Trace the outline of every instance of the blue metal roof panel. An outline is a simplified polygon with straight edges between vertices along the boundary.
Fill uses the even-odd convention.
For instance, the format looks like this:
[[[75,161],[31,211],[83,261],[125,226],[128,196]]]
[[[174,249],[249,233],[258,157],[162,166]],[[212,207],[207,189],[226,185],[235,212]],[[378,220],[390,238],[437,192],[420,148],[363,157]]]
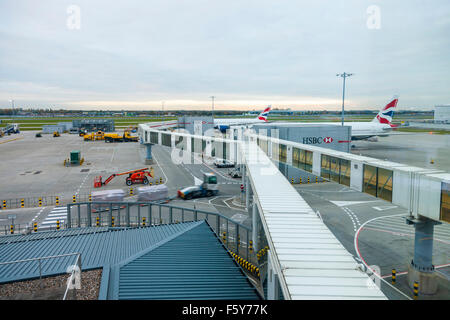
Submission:
[[[109,299],[202,299],[260,299],[257,291],[206,223],[202,223],[169,240],[153,247],[136,257],[112,267],[110,281]]]
[[[80,252],[83,270],[99,268],[107,264],[114,265],[163,240],[170,236],[183,231],[202,222],[189,222],[185,223],[130,229],[109,229],[104,232],[86,233],[75,235],[69,231],[65,237],[61,231],[50,232],[47,237],[26,241],[13,242],[0,244],[0,262],[5,262]],[[0,283],[39,277],[39,265],[37,261],[6,265],[0,265]],[[75,261],[75,257],[64,257],[42,261],[42,274],[45,276],[65,273],[67,268]],[[31,239],[37,234],[27,235]],[[63,236],[55,237],[58,233]]]

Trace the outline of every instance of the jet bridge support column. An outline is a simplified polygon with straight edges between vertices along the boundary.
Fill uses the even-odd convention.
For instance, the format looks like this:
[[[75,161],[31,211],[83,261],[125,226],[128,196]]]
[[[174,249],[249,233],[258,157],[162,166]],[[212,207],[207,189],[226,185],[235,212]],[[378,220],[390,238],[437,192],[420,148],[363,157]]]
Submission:
[[[434,266],[432,263],[432,259],[434,234],[434,225],[441,223],[421,216],[418,218],[407,218],[407,224],[413,224],[415,228],[414,257],[410,264],[408,272],[408,283],[411,288],[416,280],[419,284],[419,289],[421,294],[432,294],[436,293],[438,285],[438,281]]]
[[[152,151],[152,145],[154,144],[148,143],[143,144],[146,146],[146,155],[145,164],[153,164]]]

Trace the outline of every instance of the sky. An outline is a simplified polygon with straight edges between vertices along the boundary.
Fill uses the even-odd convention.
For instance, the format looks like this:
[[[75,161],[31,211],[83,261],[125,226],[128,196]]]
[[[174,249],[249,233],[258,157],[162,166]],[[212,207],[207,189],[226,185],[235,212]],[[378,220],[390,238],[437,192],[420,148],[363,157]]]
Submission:
[[[145,1],[63,0],[1,0],[0,5],[0,108],[10,108],[13,100],[16,107],[30,108],[109,109],[160,110],[164,100],[164,109],[211,109],[211,96],[215,96],[215,110],[259,110],[270,104],[275,108],[290,108],[296,110],[340,110],[342,103],[343,79],[335,74],[346,72],[354,74],[346,80],[345,109],[376,109],[388,103],[394,95],[399,95],[398,108],[432,109],[435,105],[450,104],[450,2],[446,0],[314,0],[270,0],[247,1],[243,0],[149,0]]]

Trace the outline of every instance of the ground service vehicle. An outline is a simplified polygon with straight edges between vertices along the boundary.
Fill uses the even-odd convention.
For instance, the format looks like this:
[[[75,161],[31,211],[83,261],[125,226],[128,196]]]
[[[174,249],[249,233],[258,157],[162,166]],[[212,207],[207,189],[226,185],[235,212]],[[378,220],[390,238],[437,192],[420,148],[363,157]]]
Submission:
[[[105,140],[104,139],[104,132],[100,131],[96,132],[93,132],[84,134],[83,139],[84,137],[84,141]]]
[[[229,174],[232,178],[242,178],[242,175],[239,169],[234,169],[230,171]]]
[[[130,135],[129,131],[125,131],[123,135],[119,135],[118,133],[105,133],[104,136],[105,142],[137,142],[139,137]]]
[[[150,168],[146,168],[134,170],[113,174],[104,181],[102,181],[102,176],[95,177],[94,182],[94,187],[97,188],[107,184],[111,181],[114,177],[128,174],[128,177],[126,179],[126,184],[129,186],[139,183],[146,185],[149,183],[147,176],[154,178],[154,170],[151,166]]]
[[[7,134],[7,135],[20,133],[19,126],[19,124],[9,124],[11,125],[7,125],[4,129],[1,129],[0,130],[2,130],[3,135],[2,136]]]
[[[224,159],[217,159],[214,161],[214,165],[219,168],[230,168],[235,166],[236,165],[232,162]]]
[[[60,137],[60,135],[58,131],[56,131],[53,133],[53,137]]]
[[[205,197],[214,196],[218,194],[217,178],[214,174],[210,173],[203,173],[203,183],[200,185],[186,187],[182,189],[178,190],[178,196],[182,199],[187,200],[199,197]]]

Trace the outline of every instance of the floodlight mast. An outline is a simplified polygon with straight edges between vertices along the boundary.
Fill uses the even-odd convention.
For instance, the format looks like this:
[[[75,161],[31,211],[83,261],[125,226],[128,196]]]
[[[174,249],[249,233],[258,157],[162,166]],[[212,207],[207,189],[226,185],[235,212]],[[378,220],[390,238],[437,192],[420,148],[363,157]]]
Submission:
[[[351,76],[354,74],[350,73],[347,73],[345,72],[341,74],[336,74],[336,76],[344,78],[343,79],[343,86],[342,103],[342,110],[341,121],[341,125],[344,126],[344,109],[345,91],[345,82],[346,78]]]

